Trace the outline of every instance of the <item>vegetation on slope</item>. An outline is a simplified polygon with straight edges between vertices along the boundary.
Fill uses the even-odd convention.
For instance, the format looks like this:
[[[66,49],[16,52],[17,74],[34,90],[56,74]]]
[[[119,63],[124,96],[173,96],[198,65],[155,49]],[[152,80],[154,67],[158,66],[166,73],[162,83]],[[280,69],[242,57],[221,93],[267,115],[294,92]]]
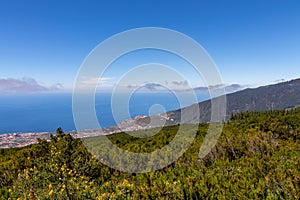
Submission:
[[[233,115],[225,125],[217,144],[205,158],[199,160],[198,152],[209,124],[200,124],[194,141],[188,150],[174,163],[160,170],[153,172],[138,174],[129,174],[112,169],[98,162],[96,158],[88,152],[80,139],[75,139],[59,130],[58,136],[53,136],[50,142],[39,140],[38,144],[20,148],[0,149],[0,195],[2,199],[138,199],[201,199],[206,198],[233,199],[300,199],[300,108],[291,110],[273,111],[249,112]],[[121,148],[135,152],[149,152],[162,147],[173,139],[178,129],[178,125],[165,127],[157,134],[148,138],[137,138],[123,133],[108,136],[110,140]],[[147,130],[135,132],[137,134],[147,134]],[[183,125],[187,131],[190,125]],[[101,140],[100,136],[91,140]]]

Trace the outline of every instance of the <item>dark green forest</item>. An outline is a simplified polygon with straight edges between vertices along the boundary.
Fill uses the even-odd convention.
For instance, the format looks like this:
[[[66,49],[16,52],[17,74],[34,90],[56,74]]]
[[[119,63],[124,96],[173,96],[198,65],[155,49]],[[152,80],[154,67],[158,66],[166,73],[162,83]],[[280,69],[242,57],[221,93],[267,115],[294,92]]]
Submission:
[[[177,161],[162,169],[146,173],[131,174],[112,169],[103,164],[85,148],[84,140],[76,139],[59,129],[58,134],[52,136],[50,142],[41,139],[35,144],[20,148],[0,149],[0,199],[300,199],[300,108],[286,110],[262,111],[246,112],[234,115],[225,124],[221,135],[216,145],[208,155],[202,159],[198,158],[199,149],[206,134],[209,124],[199,124],[195,139],[190,147]],[[113,143],[121,148],[134,152],[150,152],[167,144],[173,139],[180,125],[175,125],[162,128],[156,135],[146,138],[139,138],[123,133],[107,136]],[[135,134],[146,134],[147,130],[140,130]],[[86,138],[85,141],[101,139],[101,138]],[[188,132],[190,125],[182,125]]]

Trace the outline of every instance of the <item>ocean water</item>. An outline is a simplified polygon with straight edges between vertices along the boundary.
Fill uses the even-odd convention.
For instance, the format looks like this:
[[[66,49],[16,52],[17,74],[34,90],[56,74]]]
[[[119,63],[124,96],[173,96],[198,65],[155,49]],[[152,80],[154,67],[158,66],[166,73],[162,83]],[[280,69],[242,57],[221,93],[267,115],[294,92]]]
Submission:
[[[73,119],[72,108],[72,94],[26,94],[2,95],[0,97],[0,134],[6,133],[33,132],[55,132],[57,127],[62,127],[64,131],[69,131],[76,130]],[[209,98],[209,95],[197,95],[196,101],[184,100],[184,93],[180,101],[173,93],[137,93],[133,94],[128,102],[125,101],[125,94],[119,94],[114,96],[115,103],[111,104],[111,94],[106,93],[104,94],[97,94],[95,97],[95,108],[99,123],[103,127],[107,127],[115,125],[120,122],[139,115],[146,115],[157,114],[187,106],[193,103],[204,100]],[[98,127],[86,127],[91,129]],[[112,112],[112,107],[114,108],[114,112]]]

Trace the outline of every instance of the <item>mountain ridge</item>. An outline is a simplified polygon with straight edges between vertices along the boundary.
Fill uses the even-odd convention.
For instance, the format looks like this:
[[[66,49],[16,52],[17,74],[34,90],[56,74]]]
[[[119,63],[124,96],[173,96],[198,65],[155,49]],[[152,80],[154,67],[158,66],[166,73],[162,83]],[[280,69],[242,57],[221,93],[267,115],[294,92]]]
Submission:
[[[296,107],[300,105],[300,78],[284,82],[270,85],[262,86],[255,88],[249,88],[228,94],[226,94],[227,107],[225,120],[228,120],[232,114],[249,111],[256,111],[273,110],[288,109]],[[221,98],[217,97],[212,99],[211,99],[200,102],[187,107],[167,112],[166,115],[173,121],[167,121],[167,125],[171,125],[173,124],[180,123],[181,111],[185,109],[189,109],[189,112],[193,112],[198,109],[194,106],[199,106],[200,116],[199,123],[206,123],[210,121],[211,117],[211,100]]]

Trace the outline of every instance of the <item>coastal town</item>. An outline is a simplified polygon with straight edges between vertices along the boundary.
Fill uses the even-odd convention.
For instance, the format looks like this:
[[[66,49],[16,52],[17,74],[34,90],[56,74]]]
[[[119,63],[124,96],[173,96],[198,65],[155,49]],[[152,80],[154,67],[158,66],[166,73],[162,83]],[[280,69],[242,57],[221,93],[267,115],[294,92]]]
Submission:
[[[141,130],[163,126],[167,124],[170,125],[174,120],[169,117],[165,114],[159,114],[152,116],[137,116],[133,118],[128,119],[115,126],[99,129],[94,129],[75,131],[67,132],[75,138],[95,137],[96,136],[114,134],[122,132],[129,132],[139,130]],[[51,134],[55,135],[57,133],[45,132],[32,132],[30,133],[18,133],[0,134],[0,148],[22,147],[33,144],[38,143],[38,138],[50,141]]]

